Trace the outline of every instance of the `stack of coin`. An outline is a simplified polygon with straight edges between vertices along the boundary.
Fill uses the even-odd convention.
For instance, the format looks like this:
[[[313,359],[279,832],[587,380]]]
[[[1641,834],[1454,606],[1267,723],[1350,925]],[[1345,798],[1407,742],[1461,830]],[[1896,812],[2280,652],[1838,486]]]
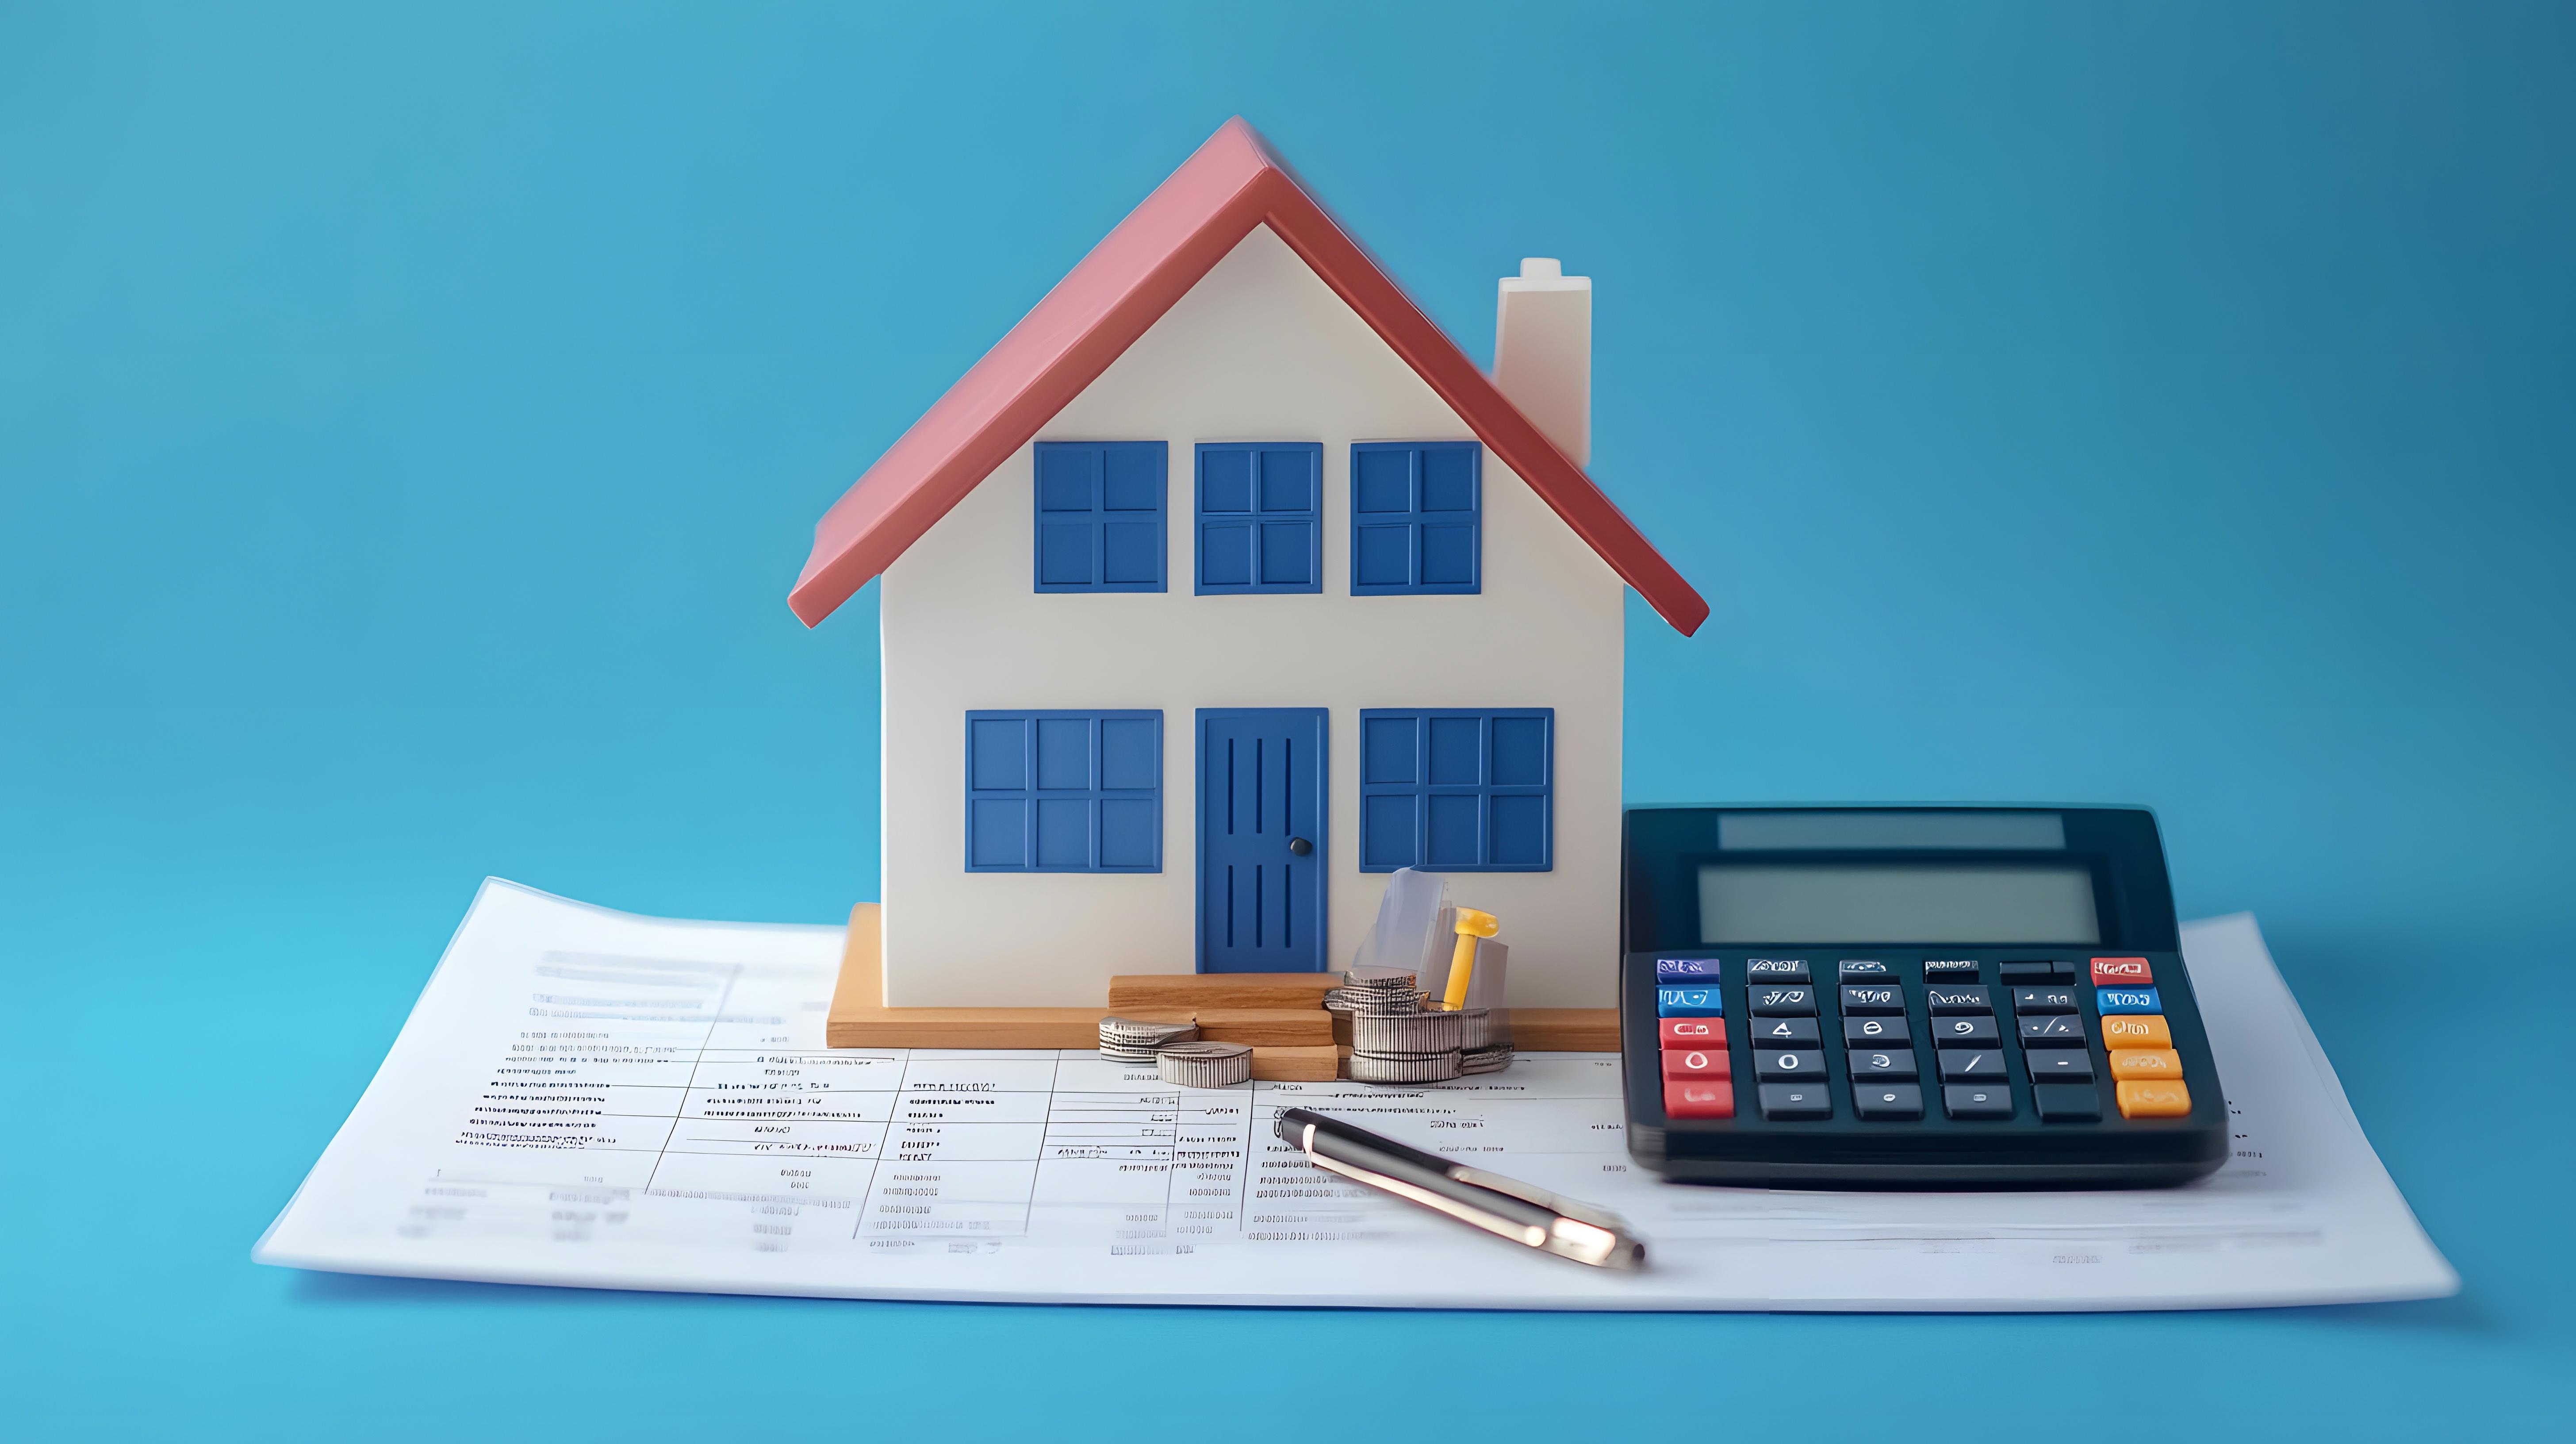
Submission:
[[[1155,1057],[1160,1077],[1164,1082],[1187,1087],[1214,1088],[1245,1082],[1251,1075],[1252,1049],[1243,1043],[1209,1042],[1180,1042],[1163,1047]]]
[[[1462,1051],[1460,1069],[1462,1076],[1502,1071],[1514,1063],[1516,1055],[1513,1046],[1506,1043]]]
[[[1494,1043],[1491,1009],[1482,1008],[1462,1008],[1451,1011],[1441,1004],[1431,1003],[1426,1005],[1425,1011],[1444,1011],[1460,1019],[1460,1045],[1463,1050],[1472,1051],[1487,1048]]]
[[[1345,974],[1345,986],[1327,991],[1325,1006],[1355,1014],[1389,1014],[1414,1012],[1422,1001],[1414,973],[1390,969],[1355,969]]]
[[[1163,1048],[1197,1040],[1199,1031],[1193,1023],[1165,1023],[1106,1016],[1099,1023],[1099,1051],[1104,1058],[1122,1063],[1152,1063]]]
[[[1379,1083],[1419,1083],[1440,1081],[1460,1076],[1463,1020],[1461,1013],[1444,1011],[1383,1014],[1360,1013],[1353,1016],[1353,1051],[1349,1060],[1349,1076],[1356,1081]]]

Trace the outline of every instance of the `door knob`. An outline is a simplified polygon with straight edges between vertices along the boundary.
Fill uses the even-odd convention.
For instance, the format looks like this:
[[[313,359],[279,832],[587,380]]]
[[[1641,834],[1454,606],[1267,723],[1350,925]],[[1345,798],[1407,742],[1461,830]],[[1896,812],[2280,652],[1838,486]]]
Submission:
[[[1313,846],[1310,841],[1302,837],[1290,837],[1288,844],[1288,849],[1293,855],[1302,857],[1312,852]]]

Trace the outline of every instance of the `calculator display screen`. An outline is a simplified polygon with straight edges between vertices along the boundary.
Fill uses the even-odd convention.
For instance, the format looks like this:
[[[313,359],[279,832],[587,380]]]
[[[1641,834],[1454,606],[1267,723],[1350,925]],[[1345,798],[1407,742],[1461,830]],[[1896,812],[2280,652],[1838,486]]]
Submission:
[[[1851,864],[1751,863],[1701,865],[1698,873],[1700,944],[1910,943],[2098,945],[2102,937],[2090,869],[2073,863],[2026,864],[1982,862]]]

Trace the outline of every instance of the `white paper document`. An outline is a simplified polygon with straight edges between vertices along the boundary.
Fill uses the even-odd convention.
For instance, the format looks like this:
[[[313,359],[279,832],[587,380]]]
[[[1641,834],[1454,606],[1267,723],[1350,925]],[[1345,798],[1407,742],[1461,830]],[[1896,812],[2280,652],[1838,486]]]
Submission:
[[[264,1263],[361,1273],[616,1288],[983,1301],[1620,1309],[2073,1310],[2267,1305],[2435,1297],[2458,1287],[2363,1136],[2338,1083],[2246,915],[2189,926],[2183,946],[2234,1117],[2234,1155],[2195,1186],[2134,1192],[1833,1194],[1663,1184],[1626,1157],[1615,1055],[1529,1054],[1505,1072],[1425,1087],[1263,1082],[1197,1091],[1081,1051],[825,1050],[822,1033],[844,937],[841,928],[691,923],[613,913],[496,880],[485,884],[371,1086],[253,1256]],[[1270,1131],[1277,1110],[1311,1105],[1399,1139],[1620,1212],[1648,1242],[1649,1266],[1637,1274],[1597,1271],[1505,1244],[1323,1173]]]

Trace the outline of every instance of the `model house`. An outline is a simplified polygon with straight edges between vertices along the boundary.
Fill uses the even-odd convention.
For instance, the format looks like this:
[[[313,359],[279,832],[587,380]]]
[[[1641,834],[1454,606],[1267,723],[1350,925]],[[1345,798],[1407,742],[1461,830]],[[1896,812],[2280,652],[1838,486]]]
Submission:
[[[881,577],[884,1003],[891,1006],[1097,1006],[1115,973],[1327,970],[1347,965],[1396,867],[1443,871],[1457,901],[1500,915],[1514,1003],[1606,1008],[1614,1002],[1621,776],[1624,590],[1632,587],[1684,634],[1708,607],[1588,478],[1590,283],[1537,260],[1501,283],[1494,373],[1479,371],[1338,225],[1246,123],[1221,128],[943,396],[824,516],[791,605],[810,626]]]

